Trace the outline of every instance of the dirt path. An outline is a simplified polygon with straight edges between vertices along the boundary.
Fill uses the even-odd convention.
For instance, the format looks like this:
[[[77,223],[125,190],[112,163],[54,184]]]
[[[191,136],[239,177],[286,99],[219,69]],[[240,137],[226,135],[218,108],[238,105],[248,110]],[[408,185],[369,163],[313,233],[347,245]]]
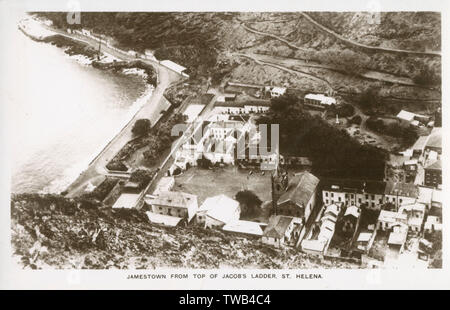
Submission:
[[[264,65],[273,67],[281,70],[287,72],[294,74],[299,74],[320,82],[326,84],[330,91],[334,92],[334,90],[331,84],[326,80],[320,77],[310,73],[295,69],[294,69],[280,65],[275,63],[264,61],[263,61],[259,59],[253,55],[238,53],[231,54],[235,56],[247,58],[255,62],[260,65]]]
[[[297,66],[313,68],[329,70],[339,72],[346,75],[342,70],[335,66],[328,65],[324,65],[317,62],[298,59],[286,57],[267,55],[255,54],[242,54],[243,55],[248,55],[253,57],[262,61],[268,62],[277,63],[284,66],[292,68],[293,66]],[[393,74],[371,70],[367,70],[367,71],[359,75],[361,78],[374,80],[407,86],[415,86],[422,87],[422,86],[415,84],[413,80],[409,78],[397,76]]]
[[[307,14],[303,12],[298,12],[311,23],[323,31],[327,33],[344,42],[355,46],[361,48],[367,49],[373,51],[385,52],[394,53],[401,53],[406,54],[419,55],[436,56],[441,57],[441,52],[426,52],[406,50],[390,48],[372,46],[360,43],[349,39],[344,37],[328,28],[319,23],[312,18]]]

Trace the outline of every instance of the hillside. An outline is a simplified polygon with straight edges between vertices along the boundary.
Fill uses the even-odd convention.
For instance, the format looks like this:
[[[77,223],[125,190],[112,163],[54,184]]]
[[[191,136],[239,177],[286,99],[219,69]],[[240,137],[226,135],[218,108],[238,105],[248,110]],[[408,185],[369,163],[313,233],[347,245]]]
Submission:
[[[134,210],[114,210],[93,201],[68,199],[61,196],[20,195],[12,197],[11,208],[11,225],[13,253],[15,258],[24,268],[41,269],[47,268],[64,269],[72,268],[95,269],[152,269],[160,267],[187,268],[287,268],[291,269],[314,268],[357,268],[358,266],[347,263],[324,261],[305,255],[293,249],[277,250],[260,244],[255,240],[231,236],[215,230],[207,230],[194,226],[174,228],[164,228],[151,225],[144,213]]]
[[[440,58],[380,53],[366,55],[366,53],[345,45],[334,37],[320,30],[305,18],[301,12],[291,13],[208,13],[176,12],[164,13],[136,12],[130,13],[100,12],[83,12],[81,25],[67,25],[65,13],[54,12],[38,14],[52,20],[55,26],[62,28],[73,27],[83,27],[114,39],[119,46],[140,51],[152,48],[159,59],[169,58],[184,64],[195,73],[206,75],[213,73],[220,57],[229,52],[254,52],[293,58],[309,59],[327,63],[331,60],[323,58],[323,52],[349,49],[355,52],[355,63],[370,56],[369,62],[363,64],[368,68],[406,76],[416,75],[420,64],[430,66],[440,75]],[[347,38],[364,44],[420,51],[440,51],[440,14],[431,12],[395,12],[382,13],[373,21],[367,13],[355,12],[310,12],[309,15],[324,26]],[[272,34],[272,37],[252,31],[252,29],[267,34]]]

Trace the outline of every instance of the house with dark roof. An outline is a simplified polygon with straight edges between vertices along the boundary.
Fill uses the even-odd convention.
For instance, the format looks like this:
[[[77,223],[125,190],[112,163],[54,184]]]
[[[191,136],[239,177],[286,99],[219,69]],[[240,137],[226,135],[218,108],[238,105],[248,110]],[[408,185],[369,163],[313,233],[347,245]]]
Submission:
[[[277,203],[277,214],[302,218],[307,221],[316,204],[316,196],[319,180],[317,177],[310,173],[305,171],[297,174],[290,180],[286,189],[281,195]]]
[[[296,217],[280,215],[270,217],[268,224],[264,230],[263,235],[261,239],[262,243],[278,247],[285,245],[295,245],[296,242],[300,235],[301,230],[303,227],[303,223],[301,219]]]
[[[424,178],[424,185],[432,187],[437,188],[441,185],[442,185],[442,167],[441,160],[439,159],[430,164],[424,168],[425,173]]]

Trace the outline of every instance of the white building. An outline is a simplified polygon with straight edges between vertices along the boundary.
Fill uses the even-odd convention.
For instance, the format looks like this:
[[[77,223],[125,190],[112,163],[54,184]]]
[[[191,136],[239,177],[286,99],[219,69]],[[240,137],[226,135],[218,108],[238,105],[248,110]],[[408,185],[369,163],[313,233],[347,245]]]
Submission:
[[[186,77],[190,77],[183,71],[186,71],[186,68],[172,61],[168,60],[164,60],[159,63],[164,66],[177,73]]]
[[[274,87],[270,90],[270,94],[272,98],[279,97],[285,94],[287,89],[283,87]]]
[[[150,206],[153,213],[171,216],[186,219],[187,222],[190,222],[195,215],[197,211],[198,207],[197,200],[197,196],[191,194],[180,192],[175,192],[169,191],[167,192],[162,192],[155,196],[151,197],[147,195],[145,198],[145,203]]]
[[[306,94],[304,98],[304,104],[310,106],[319,108],[324,109],[331,106],[336,104],[336,100],[335,98],[326,96],[322,94]]]
[[[222,194],[216,196],[207,198],[197,211],[196,222],[203,225],[207,228],[222,227],[227,224],[239,220],[240,216],[240,211],[239,202],[226,196]]]
[[[259,237],[263,236],[263,229],[268,225],[266,224],[257,222],[249,221],[239,220],[232,222],[228,223],[223,226],[222,230],[230,233],[248,236]]]
[[[384,231],[391,230],[393,226],[399,223],[403,223],[406,224],[407,222],[407,214],[403,214],[398,212],[383,210],[381,210],[378,219],[377,225],[377,229]]]
[[[442,221],[439,216],[429,215],[424,225],[424,231],[428,233],[432,233],[436,231],[442,231]]]

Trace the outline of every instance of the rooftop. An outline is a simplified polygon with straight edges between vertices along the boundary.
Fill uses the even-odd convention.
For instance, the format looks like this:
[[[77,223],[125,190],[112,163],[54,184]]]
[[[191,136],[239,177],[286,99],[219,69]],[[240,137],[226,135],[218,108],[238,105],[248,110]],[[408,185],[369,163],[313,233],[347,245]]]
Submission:
[[[140,196],[140,194],[132,193],[122,193],[112,207],[112,208],[116,209],[117,208],[123,208],[130,209],[136,206],[136,204]]]
[[[228,223],[230,219],[232,219],[234,214],[236,213],[239,208],[239,202],[225,195],[221,194],[216,196],[207,198],[199,208],[198,212],[206,212],[207,215],[215,219],[225,223]]]
[[[326,96],[322,94],[307,94],[305,97],[305,99],[310,99],[319,101],[323,104],[329,105],[334,104],[336,104],[336,100],[334,98]]]
[[[290,180],[287,191],[281,195],[278,203],[282,203],[290,200],[295,203],[301,205],[306,206],[309,201],[313,195],[319,183],[319,179],[311,173],[307,172],[302,172],[297,174]]]
[[[167,226],[173,227],[178,225],[178,224],[182,219],[182,218],[171,216],[159,214],[151,212],[146,212],[146,214],[150,221],[151,222],[155,224],[161,224]]]
[[[182,72],[182,71],[186,70],[186,68],[170,60],[164,60],[160,62],[163,65],[173,70],[178,72]]]
[[[397,245],[402,245],[404,244],[406,240],[407,234],[406,232],[391,232],[389,236],[388,243],[388,244]]]
[[[324,190],[332,191],[337,192],[353,192],[362,193],[366,192],[372,194],[384,194],[385,189],[386,187],[386,183],[381,181],[370,181],[372,180],[367,181],[363,180],[347,179],[333,179],[330,178],[321,180],[321,185]]]
[[[442,167],[441,160],[437,160],[425,167],[425,169],[438,170],[442,170]]]
[[[252,235],[258,236],[262,236],[263,234],[263,230],[260,225],[266,225],[256,222],[240,220],[239,220],[227,224],[223,226],[222,230],[230,232],[234,232]]]
[[[442,137],[441,128],[437,127],[434,127],[427,141],[426,145],[427,147],[442,148]]]
[[[397,118],[404,119],[402,120],[412,121],[414,118],[415,114],[404,110],[402,110],[397,114]]]
[[[387,181],[384,193],[387,195],[400,195],[398,196],[417,198],[419,194],[418,187],[415,185],[410,183],[406,183]]]
[[[372,235],[372,233],[366,232],[361,232],[358,237],[357,241],[360,242],[367,242],[371,239]]]
[[[270,218],[268,226],[265,229],[263,235],[267,237],[280,238],[282,238],[285,234],[287,229],[294,219],[294,217],[279,215]]]
[[[146,202],[152,205],[158,205],[176,207],[180,207],[185,208],[189,207],[193,203],[197,203],[197,197],[191,194],[180,192],[165,191],[167,192],[160,192],[157,197],[151,198],[146,198]]]

